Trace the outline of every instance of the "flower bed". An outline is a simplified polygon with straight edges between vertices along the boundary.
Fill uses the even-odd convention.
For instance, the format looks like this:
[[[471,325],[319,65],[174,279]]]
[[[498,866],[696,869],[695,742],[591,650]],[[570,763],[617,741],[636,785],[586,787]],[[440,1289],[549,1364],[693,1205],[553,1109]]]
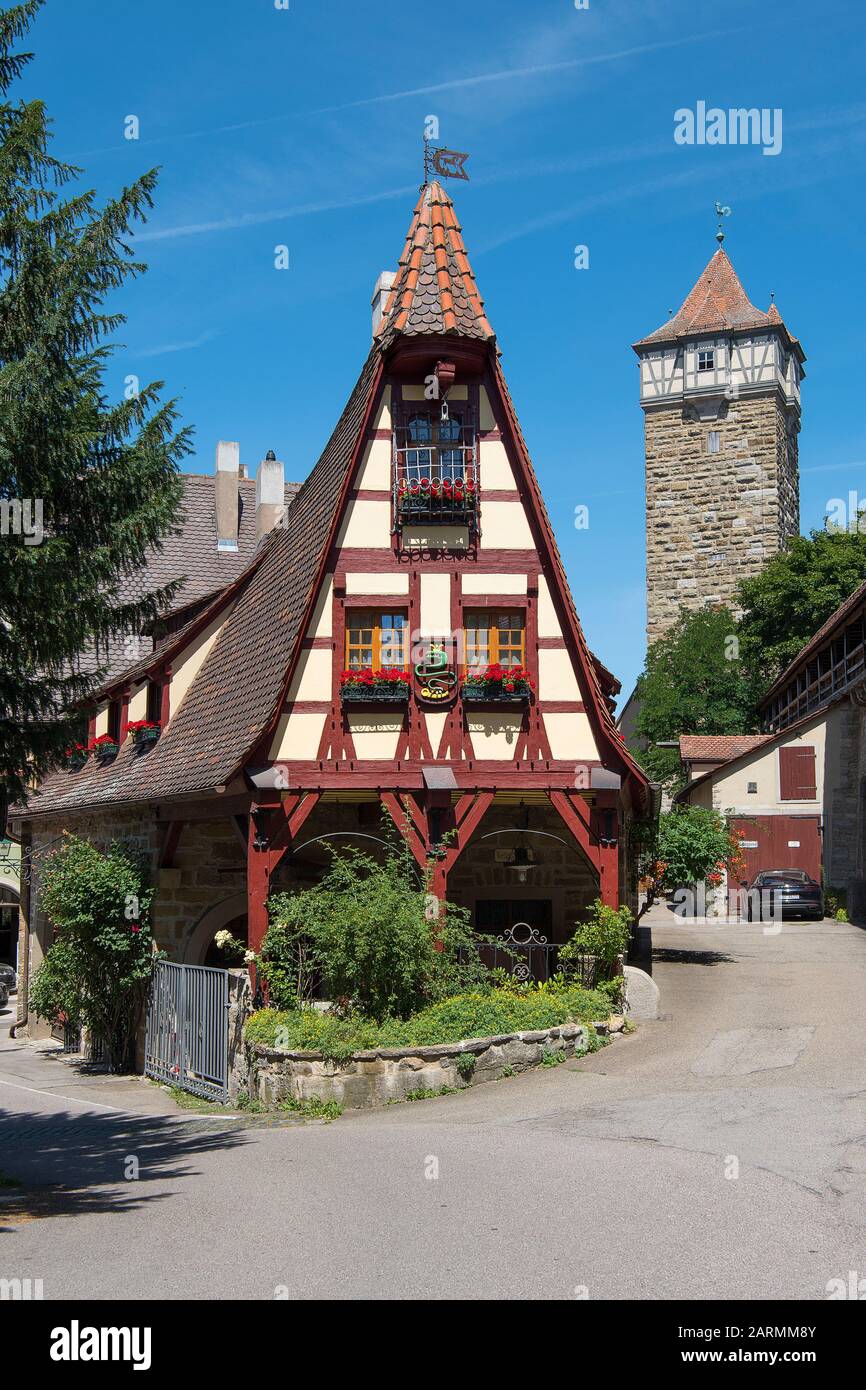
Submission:
[[[306,1100],[314,1096],[359,1108],[402,1098],[414,1091],[473,1084],[555,1060],[555,1053],[568,1056],[588,1050],[595,1030],[607,1032],[612,996],[606,991],[549,983],[538,985],[471,992],[446,998],[404,1020],[390,1019],[379,1022],[357,1015],[342,1016],[308,1007],[291,1011],[261,1010],[250,1017],[243,1032],[247,1048],[241,1085],[265,1104],[275,1104],[288,1099]]]
[[[526,668],[522,666],[506,667],[494,663],[481,672],[473,673],[466,677],[461,689],[461,697],[465,703],[524,703],[530,699],[534,686]]]
[[[341,692],[341,700],[343,704],[354,703],[404,703],[408,700],[410,688],[410,672],[397,668],[385,668],[377,671],[368,669],[343,671],[340,678]]]

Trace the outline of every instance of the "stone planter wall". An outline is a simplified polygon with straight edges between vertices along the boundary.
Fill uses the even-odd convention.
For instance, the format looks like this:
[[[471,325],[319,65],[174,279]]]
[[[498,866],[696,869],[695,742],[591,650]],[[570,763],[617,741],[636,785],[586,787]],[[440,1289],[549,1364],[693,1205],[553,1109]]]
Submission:
[[[383,1049],[355,1053],[344,1065],[326,1061],[319,1053],[282,1051],[259,1044],[247,1045],[245,1058],[238,1057],[231,1094],[243,1089],[269,1107],[289,1099],[307,1100],[314,1096],[335,1101],[347,1108],[366,1108],[405,1098],[408,1093],[424,1089],[438,1091],[444,1086],[456,1088],[498,1080],[506,1069],[518,1073],[539,1065],[545,1052],[563,1052],[567,1058],[585,1049],[591,1025],[566,1024],[551,1028],[426,1047]],[[470,1078],[463,1077],[457,1067],[458,1056],[474,1054],[476,1064]]]

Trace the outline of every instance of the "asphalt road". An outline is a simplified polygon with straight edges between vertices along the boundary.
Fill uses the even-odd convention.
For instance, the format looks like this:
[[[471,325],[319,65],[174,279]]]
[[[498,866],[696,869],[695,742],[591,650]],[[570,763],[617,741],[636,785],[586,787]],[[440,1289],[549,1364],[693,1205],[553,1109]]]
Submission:
[[[765,936],[759,924],[720,928],[676,927],[666,920],[654,929],[655,965],[665,1016],[587,1059],[434,1100],[348,1115],[334,1123],[265,1127],[178,1117],[163,1094],[138,1082],[80,1083],[63,1063],[0,1039],[0,1168],[26,1185],[6,1192],[0,1230],[0,1277],[42,1278],[45,1298],[303,1298],[656,1298],[825,1299],[828,1280],[866,1273],[866,931],[835,924],[787,924],[779,936]]]

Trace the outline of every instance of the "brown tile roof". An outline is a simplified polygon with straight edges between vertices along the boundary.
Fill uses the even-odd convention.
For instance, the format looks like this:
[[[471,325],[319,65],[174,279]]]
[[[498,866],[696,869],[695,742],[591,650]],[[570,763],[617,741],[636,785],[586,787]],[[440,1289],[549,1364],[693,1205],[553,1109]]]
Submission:
[[[769,734],[753,734],[749,735],[681,735],[679,740],[680,756],[684,761],[695,762],[724,762],[748,753],[773,737]]]
[[[765,328],[774,324],[783,329],[794,345],[798,341],[788,332],[774,304],[768,312],[761,311],[751,303],[725,251],[720,247],[714,254],[679,310],[668,322],[633,345],[635,349],[654,344],[694,336],[701,333]]]
[[[272,718],[336,522],[337,506],[381,372],[381,357],[374,347],[321,458],[291,504],[284,528],[275,529],[265,540],[247,569],[207,612],[214,613],[233,596],[238,596],[232,613],[178,711],[157,743],[144,753],[127,741],[111,766],[99,766],[91,759],[81,772],[58,771],[45,779],[31,797],[26,815],[116,802],[134,803],[208,791],[229,782]],[[162,647],[164,652],[178,643],[177,634]]]
[[[183,494],[175,531],[163,539],[161,548],[153,550],[144,568],[126,577],[119,588],[118,602],[127,603],[179,579],[183,581],[173,600],[172,611],[184,607],[224,588],[241,574],[253,557],[257,543],[254,479],[238,479],[238,551],[219,551],[215,507],[215,478],[213,474],[181,474]],[[125,673],[136,653],[128,640],[116,639],[97,655],[91,652],[82,658],[82,669],[93,671],[99,666],[105,670],[105,684],[109,684]],[[142,638],[136,642],[142,660],[147,661],[152,645],[151,640]],[[298,491],[300,483],[288,483],[284,489],[287,507]]]
[[[385,346],[395,335],[418,336],[455,334],[463,337],[491,340],[495,335],[484,310],[451,199],[439,183],[434,181],[422,188],[413,216],[394,285],[386,305],[383,319],[376,336]]]

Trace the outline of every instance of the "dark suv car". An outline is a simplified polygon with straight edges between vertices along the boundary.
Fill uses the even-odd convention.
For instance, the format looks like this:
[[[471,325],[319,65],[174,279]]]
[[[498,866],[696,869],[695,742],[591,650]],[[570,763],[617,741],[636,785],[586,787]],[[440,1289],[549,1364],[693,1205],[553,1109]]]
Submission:
[[[748,886],[748,921],[756,917],[760,920],[771,912],[784,918],[801,917],[813,920],[822,920],[824,916],[823,892],[819,884],[804,871],[796,869],[786,869],[759,872]]]

